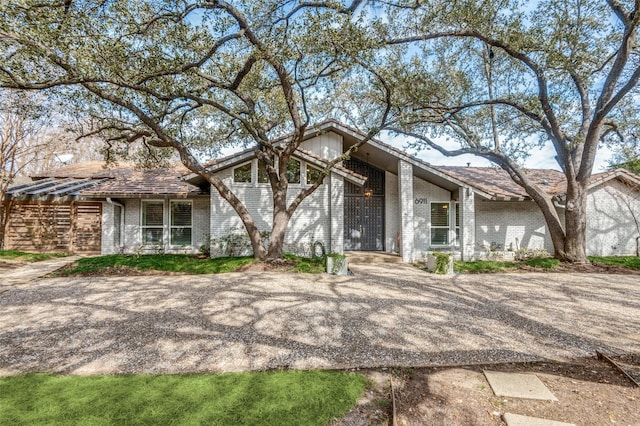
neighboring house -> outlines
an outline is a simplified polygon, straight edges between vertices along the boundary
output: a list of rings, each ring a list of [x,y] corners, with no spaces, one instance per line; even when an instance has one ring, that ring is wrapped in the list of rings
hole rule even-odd
[[[466,260],[477,258],[490,250],[514,251],[520,248],[544,248],[552,253],[553,249],[541,212],[531,198],[499,168],[433,166],[383,142],[372,140],[357,151],[350,159],[334,169],[319,188],[301,204],[291,219],[286,237],[287,248],[294,251],[321,242],[326,251],[383,251],[397,253],[407,262],[421,259],[426,252],[450,250]],[[235,212],[200,176],[190,173],[184,168],[138,170],[133,167],[106,168],[98,161],[65,167],[33,178],[33,182],[12,188],[3,203],[11,212],[4,247],[27,250],[90,253],[143,252],[197,252],[200,246],[209,244],[209,240],[243,232],[242,224]],[[640,178],[622,169],[593,176],[588,199],[588,253],[595,255],[623,255],[636,253],[636,237],[640,235],[637,219],[640,212]],[[288,165],[291,194],[315,180],[327,162],[364,137],[361,133],[336,121],[326,121],[308,130],[305,140]],[[250,149],[210,163],[207,167],[218,174],[248,208],[261,230],[270,231],[272,197],[265,172]],[[565,188],[563,173],[551,170],[529,170],[535,180],[548,187],[562,217]]]

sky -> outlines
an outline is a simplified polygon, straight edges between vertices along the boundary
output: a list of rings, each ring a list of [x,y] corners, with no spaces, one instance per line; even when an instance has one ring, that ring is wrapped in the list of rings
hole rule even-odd
[[[406,149],[407,137],[394,137],[382,135],[378,138],[386,143],[391,145],[434,165],[467,166],[467,162],[472,167],[490,167],[495,165],[482,158],[471,155],[464,155],[456,157],[447,157],[434,150],[427,150],[417,151],[410,149]],[[525,163],[525,168],[538,169],[551,169],[560,170],[560,167],[554,158],[556,154],[550,141],[543,148],[532,152],[530,156]],[[613,153],[608,147],[600,147],[597,154],[593,169],[593,173],[598,173],[607,170],[607,162],[611,157]]]
[[[414,149],[406,149],[407,138],[382,134],[377,138],[388,144],[400,149],[433,165],[466,166],[469,162],[471,167],[493,167],[495,165],[482,158],[471,155],[464,155],[456,157],[446,157],[434,150],[425,150],[417,151]],[[561,170],[555,159],[555,152],[550,142],[549,142],[541,149],[534,151],[525,163],[525,168],[536,169],[548,169]],[[601,147],[598,151],[594,164],[593,173],[599,173],[607,170],[607,162],[613,153],[608,147]],[[222,149],[221,157],[227,156],[247,148],[244,147],[230,147]]]

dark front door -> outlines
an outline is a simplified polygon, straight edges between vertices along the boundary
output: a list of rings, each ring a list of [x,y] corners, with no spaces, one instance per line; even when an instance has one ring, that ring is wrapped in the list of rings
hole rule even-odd
[[[345,167],[368,178],[364,186],[360,186],[347,182],[345,184],[344,215],[344,250],[379,251],[384,250],[384,172],[373,167],[364,162],[354,159],[343,162]],[[365,195],[365,189],[371,189],[373,193],[369,196]]]

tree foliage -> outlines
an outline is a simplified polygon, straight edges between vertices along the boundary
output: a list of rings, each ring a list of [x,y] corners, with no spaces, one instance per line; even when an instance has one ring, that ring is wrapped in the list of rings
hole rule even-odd
[[[437,150],[446,155],[475,154],[500,165],[536,201],[546,219],[557,256],[565,260],[585,262],[586,192],[598,146],[604,143],[615,144],[637,129],[637,112],[640,107],[640,50],[637,39],[640,3],[636,1],[548,0],[529,2],[514,0],[477,1],[436,1],[394,2],[387,10],[387,19],[394,25],[386,25],[387,67],[393,67],[394,104],[400,119],[392,128],[396,132],[412,136],[417,144]],[[548,140],[552,145],[559,165],[568,180],[563,221],[546,189],[531,179],[520,165],[524,158]]]
[[[336,111],[321,101],[341,82],[357,74],[361,81],[381,82],[370,65],[374,60],[366,27],[359,24],[355,11],[361,2],[233,1],[146,0],[131,2],[123,0],[99,1],[40,2],[27,0],[0,6],[3,19],[0,25],[0,84],[7,87],[47,91],[65,102],[76,111],[90,116],[92,127],[87,133],[104,135],[113,151],[127,152],[127,146],[135,142],[162,156],[158,150],[168,149],[177,153],[186,167],[204,177],[235,210],[245,225],[256,257],[280,257],[287,223],[294,211],[322,182],[329,171],[341,158],[334,159],[324,171],[323,178],[288,201],[286,167],[289,158],[298,147],[309,125],[326,117],[326,111]],[[246,207],[222,181],[203,166],[202,158],[214,156],[227,144],[243,144],[256,147],[256,155],[266,166],[271,186],[274,207],[269,252],[263,246],[260,232]],[[382,108],[361,119],[370,138],[386,120],[388,109]],[[274,143],[285,135],[291,135],[287,141]]]

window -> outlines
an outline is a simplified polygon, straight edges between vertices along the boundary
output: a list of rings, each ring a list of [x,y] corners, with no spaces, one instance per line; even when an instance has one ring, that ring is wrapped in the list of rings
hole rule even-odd
[[[431,245],[449,245],[449,202],[431,202]]]
[[[306,170],[307,168],[306,177],[306,183],[310,185],[314,184],[320,178],[322,174],[321,170],[316,168],[309,165],[307,165]]]
[[[163,244],[164,206],[164,201],[142,201],[142,243],[146,245]]]
[[[250,162],[233,169],[234,183],[251,183],[252,179],[251,175],[252,169],[252,163]]]
[[[171,201],[170,205],[171,207],[170,230],[171,245],[179,246],[190,245],[192,244],[192,201]]]
[[[296,160],[297,159],[290,158],[287,165],[287,179],[289,183],[299,184],[301,176],[300,169],[301,165],[300,161]]]
[[[258,160],[258,183],[269,183],[269,178],[268,173],[266,169],[266,167],[264,163]]]

